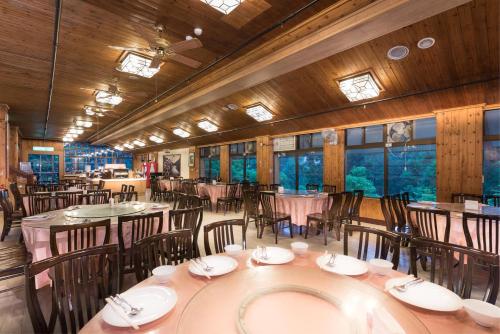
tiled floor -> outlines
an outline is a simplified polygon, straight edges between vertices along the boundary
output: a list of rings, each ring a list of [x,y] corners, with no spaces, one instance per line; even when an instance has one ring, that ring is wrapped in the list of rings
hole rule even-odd
[[[18,289],[0,294],[0,333],[32,333],[31,323],[26,308],[24,298],[24,287]],[[298,235],[298,228],[293,239],[289,237],[287,230],[280,234],[278,241],[278,246],[288,248],[291,242],[299,240],[307,242],[311,250],[323,252],[324,250],[333,251],[340,253],[343,252],[343,242],[334,240],[330,235],[326,248],[323,244],[323,234],[310,233],[308,239],[304,240],[303,236]],[[255,225],[250,224],[247,233],[247,248],[254,248],[258,245],[274,245],[274,236],[270,227],[265,230],[262,239],[257,239]],[[218,214],[205,211],[204,214],[203,225],[213,222],[222,220],[242,218],[243,214],[231,212],[226,214],[218,213]],[[408,250],[404,247],[401,252],[400,263],[398,270],[405,273],[408,271],[409,261]],[[21,278],[0,282],[0,289],[24,284]],[[12,231],[5,242],[0,243],[0,246],[18,241],[19,229]],[[41,299],[47,301],[47,307],[49,304],[49,290],[46,288],[40,290]],[[135,283],[133,275],[129,275],[127,285],[131,286]],[[203,234],[201,231],[198,242],[203,252]],[[353,254],[355,248],[354,244],[350,244],[349,248]],[[369,225],[373,227],[382,228],[381,226]],[[356,234],[352,237],[355,241]]]

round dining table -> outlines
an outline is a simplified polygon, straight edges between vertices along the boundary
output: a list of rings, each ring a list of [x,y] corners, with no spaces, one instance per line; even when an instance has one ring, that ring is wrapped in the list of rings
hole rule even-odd
[[[161,205],[153,203],[137,202],[125,202],[112,205],[108,204],[96,205],[81,205],[65,209],[46,212],[36,216],[27,217],[22,219],[21,226],[25,244],[27,249],[32,255],[33,262],[39,261],[53,256],[50,249],[50,226],[57,225],[71,225],[80,223],[85,220],[96,221],[107,219],[111,219],[110,239],[110,243],[118,244],[118,217],[121,216],[143,213],[163,211],[163,223],[162,232],[168,231],[168,205]],[[37,275],[35,282],[38,289],[50,283],[50,279],[47,272]],[[59,233],[57,236],[57,243],[60,250],[67,249],[67,233]],[[97,229],[97,243],[104,241],[104,229]],[[131,239],[131,231],[125,226],[124,231],[125,244],[128,244],[127,240]],[[41,219],[36,219],[39,215]]]
[[[380,327],[380,321],[376,321],[374,313],[394,319],[406,334],[417,333],[488,333],[496,332],[478,325],[462,310],[451,312],[434,312],[411,306],[397,300],[384,290],[384,284],[389,278],[404,277],[403,273],[393,270],[386,277],[369,272],[359,276],[351,277],[327,272],[317,266],[316,259],[323,254],[316,252],[309,252],[304,255],[296,256],[292,262],[280,265],[262,265],[251,259],[251,250],[247,250],[234,257],[239,265],[234,271],[222,276],[208,278],[191,274],[189,270],[189,263],[180,264],[167,283],[159,283],[155,277],[150,277],[130,289],[156,285],[167,287],[175,290],[178,302],[170,312],[156,320],[140,326],[139,330],[110,326],[102,319],[102,310],[84,326],[80,333],[179,333],[229,334],[234,333],[285,333],[289,334],[302,333],[388,333]],[[314,297],[323,294],[332,295],[333,302],[328,303],[324,300]],[[266,291],[270,289],[277,293],[271,298],[266,298]],[[247,301],[255,299],[253,305]]]
[[[213,206],[215,207],[217,202],[217,199],[226,196],[226,184],[222,184],[220,183],[216,184],[204,183],[198,183],[198,193],[201,195],[209,195]]]
[[[276,210],[281,213],[289,214],[291,216],[292,224],[299,226],[305,226],[307,223],[307,215],[314,213],[321,213],[327,210],[328,200],[328,194],[324,193],[301,191],[290,191],[282,193],[276,193]]]

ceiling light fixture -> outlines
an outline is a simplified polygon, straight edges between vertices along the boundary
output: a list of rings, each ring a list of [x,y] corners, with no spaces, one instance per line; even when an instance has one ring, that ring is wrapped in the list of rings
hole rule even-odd
[[[149,140],[159,144],[162,143],[163,143],[164,139],[155,135],[151,135],[149,138]]]
[[[230,13],[240,5],[245,0],[200,0],[203,2],[226,15]]]
[[[178,128],[174,128],[173,131],[174,134],[180,137],[185,138],[189,137],[190,135],[190,133],[182,129]]]
[[[365,74],[344,79],[339,81],[339,87],[342,92],[349,100],[351,102],[374,98],[378,96],[380,92],[380,89],[376,83],[374,79],[370,73],[363,73]]]
[[[417,46],[421,49],[427,49],[431,47],[435,44],[435,39],[431,37],[424,37],[426,38],[422,38],[419,42],[418,40]]]
[[[151,59],[134,53],[128,53],[116,68],[119,71],[136,75],[147,78],[150,78],[156,74],[161,68],[151,68],[149,67],[151,63]]]
[[[75,122],[76,126],[88,128],[92,127],[92,123],[93,124],[91,121],[77,120]]]
[[[86,106],[85,108],[84,106],[85,114],[91,116],[95,115],[95,113],[92,107],[88,106]]]
[[[98,90],[95,96],[96,102],[101,103],[113,105],[117,105],[121,103],[123,100],[121,96],[119,95],[114,94],[110,92],[101,90]]]
[[[194,34],[197,36],[201,36],[203,32],[202,28],[197,27],[195,28],[194,29]]]
[[[124,145],[123,143],[123,146],[129,149],[133,149],[134,147],[134,145],[129,143],[125,143]]]
[[[134,139],[133,144],[140,147],[144,147],[145,145],[145,143],[139,140],[135,140]]]
[[[397,46],[395,46],[389,49],[387,53],[387,57],[392,60],[400,60],[408,56],[409,52],[409,48],[405,46],[399,45]]]
[[[63,138],[63,142],[73,142],[74,140],[72,137],[66,136],[64,137]]]
[[[218,128],[216,125],[211,122],[207,120],[203,120],[198,123],[198,127],[208,132],[214,132],[218,130]]]
[[[118,145],[117,145],[113,148],[118,151],[123,151],[123,147],[122,147]]]
[[[255,119],[256,121],[261,122],[267,121],[272,119],[273,115],[267,107],[260,103],[254,105],[246,107],[246,114]]]
[[[194,38],[190,35],[186,35],[185,37],[185,41],[186,39],[188,41],[193,39]]]

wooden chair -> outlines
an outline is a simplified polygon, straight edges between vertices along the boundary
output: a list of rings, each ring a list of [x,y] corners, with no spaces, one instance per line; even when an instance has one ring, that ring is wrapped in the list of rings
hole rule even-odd
[[[163,229],[163,211],[151,213],[134,215],[122,216],[118,216],[118,240],[120,252],[120,290],[122,287],[124,274],[135,272],[134,265],[134,248],[136,241],[140,240],[147,237],[161,233]]]
[[[486,204],[491,205],[495,207],[500,207],[500,195],[485,195],[484,198],[483,203]]]
[[[262,216],[259,210],[259,195],[257,191],[253,190],[243,190],[244,210],[244,217],[246,228],[252,219],[253,220],[257,229],[259,225]]]
[[[14,211],[22,210],[23,205],[22,202],[22,196],[20,191],[19,190],[17,183],[11,183],[9,186],[11,192],[14,198]]]
[[[25,186],[26,195],[27,194],[32,194],[40,192],[46,192],[46,188],[44,185],[40,184],[29,184]]]
[[[0,199],[0,203],[3,213],[3,226],[0,238],[0,241],[4,241],[5,238],[13,227],[21,227],[22,212],[15,212],[12,204],[8,198],[2,197]]]
[[[189,260],[193,257],[192,234],[188,228],[183,230],[177,230],[150,236],[136,242],[134,248],[135,270],[137,281],[140,282],[150,276],[153,269],[159,266],[166,265],[177,265]]]
[[[57,209],[52,207],[52,198],[49,196],[37,196],[35,197],[34,198],[34,203],[32,215],[35,215],[43,213]]]
[[[104,180],[100,180],[98,184],[98,190],[103,190],[105,187],[105,182]]]
[[[138,199],[138,194],[136,191],[132,191],[132,192],[127,191],[125,192],[113,192],[112,194],[112,198],[116,199],[114,200],[120,203],[122,202],[126,202],[137,201]]]
[[[187,229],[191,231],[193,239],[192,246],[193,244],[193,256],[199,256],[198,237],[202,222],[203,218],[203,207],[199,206],[201,207],[194,208],[171,210],[169,212],[169,231]]]
[[[210,238],[209,236],[211,232],[214,246],[214,250],[216,254],[225,252],[224,247],[230,244],[235,244],[234,231],[234,227],[241,227],[242,239],[241,237],[243,249],[246,249],[246,225],[244,219],[235,219],[231,220],[227,220],[223,221],[215,222],[208,224],[203,227],[204,233],[204,246],[206,255],[211,255],[212,253],[210,245]]]
[[[317,223],[318,233],[322,227],[324,237],[324,245],[327,246],[327,239],[328,231],[333,228],[334,224],[340,225],[341,224],[339,220],[341,219],[340,215],[343,202],[343,193],[329,193],[328,197],[328,201],[327,210],[320,213],[316,213],[308,214],[307,217],[306,229],[304,237],[306,240],[308,237],[310,228],[312,223]],[[340,233],[338,233],[337,240],[340,240]],[[335,228],[335,231],[340,231],[340,228]]]
[[[308,184],[310,183],[306,184],[306,190],[309,191],[314,191],[318,192],[320,187],[319,184]]]
[[[324,184],[323,187],[323,192],[330,193],[336,193],[336,186],[334,185],[328,185]]]
[[[37,197],[49,197],[51,193],[44,192],[46,193],[31,194],[23,195],[22,198],[22,207],[23,217],[31,216],[37,214],[37,210],[35,202]]]
[[[481,204],[483,200],[483,196],[479,194],[475,194],[457,193],[452,193],[451,198],[452,203],[464,203],[466,199],[467,200],[472,200],[477,201]]]
[[[450,212],[445,210],[425,208],[410,208],[408,210],[408,219],[411,225],[414,236],[419,236],[428,238],[433,240],[437,240],[445,242],[449,242],[451,220],[450,219]],[[444,234],[440,234],[439,224],[445,224]],[[437,223],[440,218],[444,219],[444,223]]]
[[[406,218],[404,221],[398,219],[399,215],[395,212],[401,212],[397,200],[393,201],[392,196],[386,196],[380,197],[381,210],[383,214],[386,228],[386,230],[392,232],[396,233],[401,236],[403,244],[406,244],[409,239],[411,238],[412,234],[411,226],[406,223]],[[395,208],[394,203],[398,204]]]
[[[120,192],[125,193],[123,192],[127,192],[128,186],[126,184],[122,184],[121,187],[121,188]]]
[[[217,198],[216,207],[216,213],[217,213],[220,206],[222,205],[224,209],[224,214],[226,214],[227,210],[234,206],[235,210],[236,213],[237,211],[236,198],[236,194],[238,190],[238,184],[236,183],[226,184],[225,196]]]
[[[93,247],[109,244],[110,238],[110,226],[111,222],[109,218],[101,221],[87,222],[69,225],[50,225],[50,247],[52,256],[60,255],[60,254]],[[57,237],[61,234],[66,235],[66,249],[62,253],[58,246]],[[102,243],[98,235],[98,231],[104,231],[104,235],[102,237]]]
[[[201,194],[198,187],[198,184],[196,184],[196,192],[197,194],[200,198],[203,207],[209,209],[211,212],[212,210],[212,203],[210,195],[206,193]]]
[[[353,198],[351,203],[352,203],[349,209],[349,222],[351,225],[353,220],[356,220],[358,225],[360,225],[360,206],[361,206],[364,195],[364,191],[362,190],[354,190],[353,193]]]
[[[9,246],[4,246],[0,247],[0,281],[22,276],[24,272],[25,265],[31,262],[31,254],[27,250],[24,243],[19,243]],[[18,287],[13,287],[1,290],[0,292],[5,292],[16,288]]]
[[[500,249],[500,235],[499,216],[495,215],[478,214],[469,212],[464,212],[462,218],[463,229],[465,236],[467,246],[479,250],[498,254]],[[472,222],[475,230],[475,238],[473,239],[470,231]]]
[[[419,256],[425,256],[428,260],[430,268],[430,281],[437,284],[444,286],[457,294],[462,298],[466,299],[471,297],[472,285],[476,291],[478,288],[477,280],[482,277],[481,273],[486,273],[488,277],[483,297],[483,301],[495,304],[497,299],[500,281],[500,255],[466,247],[447,243],[422,237],[416,237],[411,240],[410,255],[410,269],[412,274],[418,277],[417,260]]]
[[[71,206],[75,206],[83,204],[82,203],[82,199],[83,191],[59,191],[57,192],[56,193],[56,201],[58,208],[58,209],[62,209],[67,208]]]
[[[64,333],[76,333],[96,314],[105,306],[104,298],[117,293],[118,277],[118,245],[107,245],[73,252],[49,258],[28,265],[25,270],[26,292],[26,303],[33,327],[35,333],[53,333],[57,318],[60,325],[60,331]],[[52,281],[53,287],[53,297],[52,310],[48,322],[43,314],[35,283],[36,275],[50,269],[53,273]]]
[[[401,236],[395,233],[374,228],[363,226],[348,224],[350,225],[345,225],[344,238],[344,255],[348,255],[349,245],[349,238],[354,232],[358,232],[359,234],[357,245],[357,258],[366,261],[369,254],[369,250],[373,249],[373,244],[370,248],[370,237],[373,237],[375,241],[374,252],[370,258],[375,258],[388,260],[390,254],[393,253],[390,260],[393,264],[392,270],[397,270],[399,264]]]
[[[281,223],[288,222],[289,226],[290,233],[290,237],[293,238],[293,227],[290,214],[278,212],[276,208],[276,196],[275,192],[271,191],[264,191],[260,193],[260,201],[262,209],[262,217],[261,221],[260,232],[258,230],[258,238],[262,238],[263,231],[265,226],[271,225],[274,233],[275,233],[275,243],[278,244],[278,235]]]
[[[81,195],[82,199],[82,203],[88,205],[94,205],[105,204],[109,203],[109,199],[111,198],[111,190],[88,190],[86,194]]]
[[[278,191],[278,188],[282,185],[278,184],[271,184],[268,186],[268,190],[270,191],[274,191],[274,192]]]

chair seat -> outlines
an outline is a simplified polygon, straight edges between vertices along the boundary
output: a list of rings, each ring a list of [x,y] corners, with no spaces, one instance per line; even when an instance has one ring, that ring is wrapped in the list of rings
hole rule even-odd
[[[289,214],[278,212],[275,213],[275,218],[273,219],[271,219],[263,217],[266,221],[274,223],[282,221],[287,220],[291,221],[291,215]]]
[[[324,214],[322,213],[312,213],[307,215],[307,219],[320,221],[324,221],[326,220]]]
[[[24,244],[16,244],[16,245],[5,247],[0,248],[0,279],[5,279],[10,277],[8,276],[13,276],[20,275],[24,273],[24,265],[29,262],[30,257],[28,253]]]
[[[220,197],[216,200],[219,201],[232,201],[236,200],[236,198],[228,197]]]

